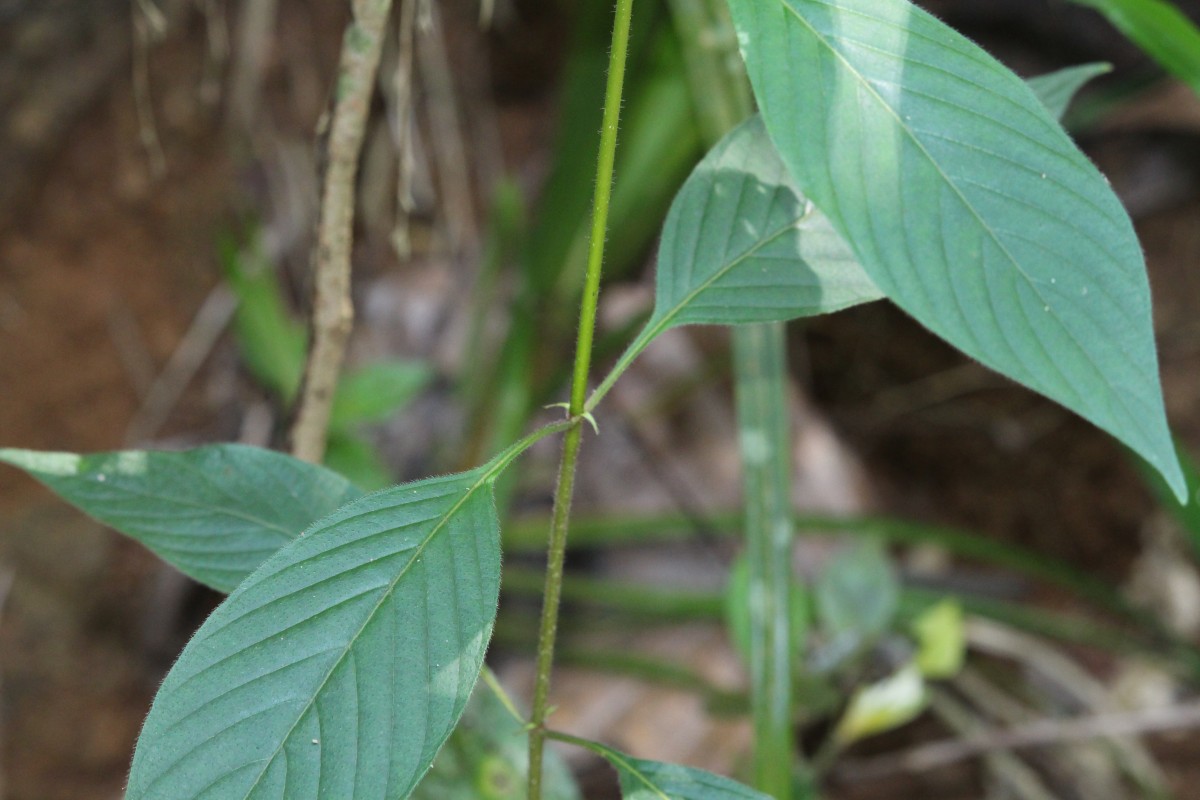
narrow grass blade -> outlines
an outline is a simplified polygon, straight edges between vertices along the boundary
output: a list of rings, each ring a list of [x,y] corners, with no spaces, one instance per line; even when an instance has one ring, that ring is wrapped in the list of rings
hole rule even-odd
[[[1171,3],[1164,0],[1073,0],[1078,3],[1098,10],[1118,29],[1170,72],[1188,84],[1196,93],[1200,95],[1200,32],[1190,18]]]

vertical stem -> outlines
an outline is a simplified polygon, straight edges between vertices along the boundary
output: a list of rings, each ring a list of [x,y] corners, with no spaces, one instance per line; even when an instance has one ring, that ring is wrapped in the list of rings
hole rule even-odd
[[[785,327],[781,324],[735,327],[734,341],[737,411],[744,472],[745,526],[750,592],[750,635],[751,705],[755,731],[754,774],[756,787],[778,800],[786,800],[792,796],[792,765],[796,757],[792,718],[792,668],[795,645],[792,640],[791,599],[793,530],[790,497],[790,452],[785,378],[786,356]]]
[[[353,321],[353,309],[350,292],[356,176],[391,0],[354,0],[352,20],[344,36],[327,147],[328,159],[323,183],[317,237],[312,325],[313,337],[291,436],[294,456],[307,461],[320,462],[324,456],[328,426],[333,399]]]
[[[614,162],[633,0],[617,0],[594,191],[593,214],[586,275],[581,307],[569,405],[572,427],[565,433],[553,507],[545,584],[537,650],[536,673],[529,745],[528,800],[541,800],[542,770],[550,681],[553,662],[570,508],[582,435],[583,414],[588,381],[611,194]]]
[[[736,326],[733,331],[736,393],[744,469],[745,515],[744,521],[751,592],[750,606],[752,709],[755,737],[753,768],[756,787],[778,800],[792,798],[792,764],[799,758],[791,722],[791,680],[798,643],[792,640],[790,606],[793,527],[790,503],[790,455],[786,387],[786,345],[783,325]],[[671,14],[683,44],[685,61],[702,131],[710,146],[750,112],[752,99],[745,73],[729,65],[741,63],[730,46],[721,43],[735,41],[726,5],[719,1],[670,0]]]

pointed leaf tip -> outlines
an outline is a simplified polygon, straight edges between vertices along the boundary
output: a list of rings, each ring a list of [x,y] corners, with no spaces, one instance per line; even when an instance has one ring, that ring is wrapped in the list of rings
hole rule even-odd
[[[336,473],[273,451],[236,444],[217,444],[181,451],[123,451],[85,455],[0,448],[0,461],[22,469],[89,516],[138,541],[185,574],[221,592],[230,592],[268,557],[316,521],[362,493]]]
[[[1158,376],[1148,281],[1132,223],[1102,175],[1075,146],[1028,86],[983,50],[906,0],[729,0],[742,49],[767,130],[800,190],[825,213],[882,292],[933,332],[982,363],[1064,405],[1127,444],[1158,469],[1180,497],[1186,484],[1172,448]]]

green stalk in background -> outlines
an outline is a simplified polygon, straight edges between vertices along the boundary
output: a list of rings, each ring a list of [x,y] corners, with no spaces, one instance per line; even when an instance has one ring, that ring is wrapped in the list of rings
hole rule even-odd
[[[790,497],[791,479],[786,377],[786,330],[782,323],[733,327],[735,390],[744,484],[744,525],[750,586],[750,644],[751,704],[755,736],[753,764],[754,786],[780,800],[792,798],[792,765],[798,757],[792,722],[792,675],[800,642],[793,642],[791,617],[793,529]],[[745,74],[729,66],[741,64],[732,48],[736,38],[723,1],[671,0],[670,7],[682,46],[698,120],[709,148],[752,111],[751,93]]]
[[[543,604],[539,630],[536,673],[529,745],[528,800],[542,800],[542,770],[550,680],[552,670],[570,510],[576,467],[581,441],[588,381],[611,194],[619,118],[632,11],[632,0],[618,0],[613,30],[594,194],[593,217],[568,412],[572,425],[565,435],[554,500]]]
[[[792,670],[799,643],[792,641],[791,613],[793,532],[790,495],[790,442],[787,408],[785,325],[779,323],[735,327],[733,341],[738,426],[743,465],[746,553],[749,575],[751,705],[755,733],[754,756],[754,786],[780,800],[791,798],[793,761],[798,757],[792,723]]]

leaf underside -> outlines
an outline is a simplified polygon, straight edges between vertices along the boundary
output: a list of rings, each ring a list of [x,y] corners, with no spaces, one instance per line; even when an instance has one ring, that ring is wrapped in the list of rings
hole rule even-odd
[[[860,263],[883,293],[936,334],[988,366],[1054,399],[1123,441],[1161,471],[1177,494],[1185,489],[1171,444],[1158,379],[1148,286],[1142,255],[1128,217],[1102,176],[1079,151],[1023,82],[982,50],[905,0],[730,0],[739,39],[767,130],[797,184],[852,246]]]
[[[674,200],[664,226],[657,262],[655,309],[643,338],[649,338],[667,328],[685,324],[736,324],[786,321],[840,310],[884,297],[829,220],[799,191],[764,128],[761,116],[754,115],[725,136],[699,163]],[[1110,69],[1104,64],[1092,64],[1060,70],[1031,80],[1030,87],[1052,113],[1060,117],[1073,96],[1087,80]]]
[[[734,324],[781,321],[834,311],[883,297],[857,263],[852,252],[826,219],[796,189],[757,115],[727,134],[698,165],[678,193],[665,222],[657,263],[655,309],[648,327],[660,330],[682,324]]]
[[[187,575],[219,591],[229,593],[256,567],[314,522],[362,493],[338,474],[269,450],[233,444],[220,444],[176,452],[130,451],[86,455],[7,449],[0,450],[0,460],[22,469],[90,516],[140,542]]]
[[[186,797],[276,799],[306,797],[403,799],[413,789],[456,724],[479,673],[495,616],[500,577],[499,529],[490,488],[494,472],[482,469],[395,487],[344,506],[270,558],[235,591],[197,632],[164,682],[147,719],[134,756],[127,797],[131,800]]]

